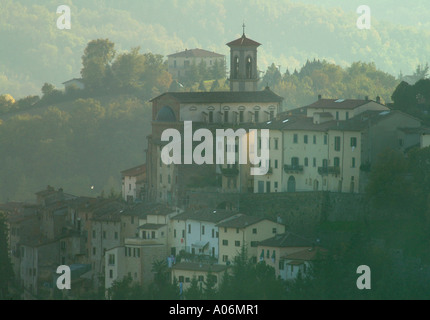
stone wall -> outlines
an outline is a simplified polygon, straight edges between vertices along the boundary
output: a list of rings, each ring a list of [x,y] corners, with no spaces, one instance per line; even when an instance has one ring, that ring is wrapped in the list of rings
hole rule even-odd
[[[307,192],[285,193],[248,193],[244,194],[234,193],[224,193],[195,191],[188,191],[189,202],[190,206],[197,207],[223,208],[227,207],[245,214],[267,216],[275,219],[280,219],[282,223],[286,224],[287,229],[299,231],[311,229],[322,221],[355,221],[369,217],[369,208],[363,194],[336,193],[330,192]]]

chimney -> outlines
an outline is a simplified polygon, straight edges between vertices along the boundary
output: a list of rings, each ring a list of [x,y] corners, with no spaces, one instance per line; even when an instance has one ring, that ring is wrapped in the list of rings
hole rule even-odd
[[[318,96],[318,100],[321,100],[322,99],[322,95],[320,93]]]
[[[381,103],[381,99],[380,96],[377,96],[376,98],[376,102],[379,103]]]

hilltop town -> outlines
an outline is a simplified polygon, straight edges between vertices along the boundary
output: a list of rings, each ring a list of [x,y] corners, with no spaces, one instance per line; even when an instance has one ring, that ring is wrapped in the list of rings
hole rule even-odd
[[[199,288],[206,294],[212,290],[221,290],[226,277],[234,277],[240,258],[254,268],[265,267],[278,283],[296,283],[313,268],[315,262],[332,259],[327,257],[336,245],[347,243],[353,239],[343,228],[340,233],[323,227],[352,222],[370,230],[369,225],[397,218],[407,210],[374,205],[367,191],[378,187],[374,173],[381,155],[389,148],[406,159],[410,150],[427,150],[430,145],[430,129],[418,118],[385,104],[379,96],[353,99],[315,97],[314,103],[286,110],[283,99],[267,85],[260,91],[257,50],[261,44],[245,36],[245,28],[241,37],[228,43],[231,57],[228,84],[223,90],[185,92],[173,87],[151,98],[151,127],[144,159],[133,167],[122,170],[121,195],[99,196],[92,197],[70,194],[60,186],[48,186],[43,190],[35,190],[35,203],[8,202],[0,206],[0,211],[5,214],[9,233],[10,256],[15,276],[10,289],[27,299],[54,299],[117,298],[122,284],[160,293],[154,298],[163,298],[162,285],[179,291],[177,297],[193,298],[191,288]],[[234,129],[234,143],[214,141],[207,148],[223,150],[221,162],[179,164],[162,162],[162,150],[169,142],[161,136],[166,129],[175,129],[185,138],[184,121],[193,121],[192,134],[205,128],[215,136],[218,130]],[[178,80],[190,66],[204,60],[207,65],[221,65],[226,62],[223,55],[200,49],[193,49],[167,56],[169,73]],[[242,148],[252,140],[256,142],[248,154],[266,151],[271,156],[259,166],[266,168],[263,175],[251,175],[253,164],[224,161],[230,152],[238,159]],[[403,261],[403,249],[373,235],[369,238],[379,254],[393,255]],[[71,290],[58,290],[56,286],[56,268],[61,265],[69,265],[72,273]],[[86,87],[82,78],[64,82],[66,92],[76,93]],[[252,134],[252,130],[267,130],[269,135],[266,141]],[[428,273],[428,265],[420,260],[418,267]],[[277,283],[269,292],[279,294]],[[188,141],[192,147],[198,146],[199,140]],[[203,158],[208,149],[199,149]],[[187,157],[185,147],[180,157]],[[405,181],[411,180],[411,174],[406,175]],[[353,278],[357,275],[352,272],[348,276]]]

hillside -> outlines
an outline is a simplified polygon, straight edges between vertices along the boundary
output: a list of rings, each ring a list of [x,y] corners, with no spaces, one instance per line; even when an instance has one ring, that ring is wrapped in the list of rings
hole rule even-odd
[[[419,63],[425,63],[430,55],[430,32],[428,28],[430,7],[426,1],[416,1],[412,4],[396,1],[383,0],[371,5],[372,11],[372,29],[360,30],[355,26],[358,15],[355,11],[359,3],[355,1],[344,2],[327,0],[318,2],[281,0],[263,1],[181,1],[166,0],[152,1],[130,0],[126,2],[103,0],[87,2],[82,0],[61,2],[71,7],[72,30],[57,30],[56,25],[58,2],[47,0],[41,5],[29,0],[3,0],[0,5],[0,11],[5,13],[0,21],[0,41],[4,44],[0,53],[0,94],[9,93],[18,98],[32,94],[40,94],[40,89],[44,82],[49,82],[61,88],[61,83],[71,78],[80,76],[81,56],[85,46],[91,39],[108,38],[115,43],[118,53],[140,45],[143,52],[153,52],[165,55],[187,48],[200,47],[226,54],[228,50],[225,44],[242,33],[241,23],[245,21],[247,35],[263,44],[259,51],[259,68],[264,71],[273,62],[281,67],[281,71],[298,69],[309,59],[323,59],[346,68],[354,61],[374,62],[377,68],[396,76],[401,72],[410,75]]]
[[[137,165],[143,162],[147,136],[150,132],[150,121],[151,113],[149,105],[132,96],[117,96],[92,99],[82,99],[44,107],[11,117],[0,124],[0,143],[3,155],[0,159],[0,201],[34,201],[34,190],[42,190],[48,185],[61,186],[73,194],[97,196],[104,192],[107,196],[113,189],[117,194],[120,189],[120,171]]]

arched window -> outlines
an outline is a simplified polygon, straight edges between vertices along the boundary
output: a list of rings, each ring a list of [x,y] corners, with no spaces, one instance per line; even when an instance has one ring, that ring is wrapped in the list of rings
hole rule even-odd
[[[246,59],[246,77],[247,79],[251,79],[252,77],[252,59],[249,55]]]
[[[233,78],[238,78],[239,72],[239,57],[236,56],[234,59],[233,68]]]

